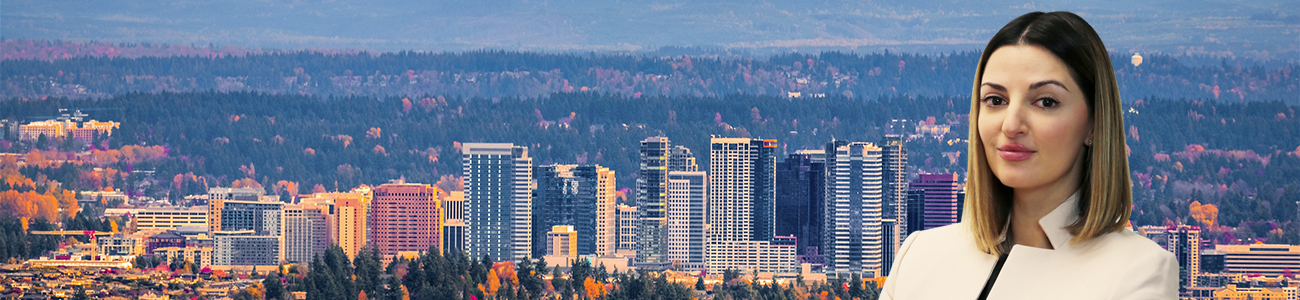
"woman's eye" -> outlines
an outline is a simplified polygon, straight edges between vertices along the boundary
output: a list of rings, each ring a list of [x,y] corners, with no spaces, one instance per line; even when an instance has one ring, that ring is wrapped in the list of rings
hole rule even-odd
[[[1038,100],[1041,106],[1045,108],[1051,108],[1055,107],[1059,105],[1059,101],[1056,100],[1051,98],[1043,98]]]
[[[1000,106],[1005,104],[1006,102],[1003,98],[996,96],[988,96],[982,99],[982,101],[992,106]]]

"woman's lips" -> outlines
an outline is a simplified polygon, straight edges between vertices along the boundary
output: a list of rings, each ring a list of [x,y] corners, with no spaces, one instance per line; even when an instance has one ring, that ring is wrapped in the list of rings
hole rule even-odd
[[[1007,144],[998,148],[999,156],[1008,161],[1022,161],[1030,158],[1037,152],[1019,144]]]

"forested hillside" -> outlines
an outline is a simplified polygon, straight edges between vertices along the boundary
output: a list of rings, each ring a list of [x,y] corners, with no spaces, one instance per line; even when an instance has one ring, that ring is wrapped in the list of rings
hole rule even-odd
[[[759,59],[736,56],[652,56],[621,54],[579,54],[485,51],[451,53],[314,51],[257,53],[233,50],[218,53],[198,51],[193,56],[133,57],[76,56],[58,60],[4,59],[5,68],[0,69],[0,94],[23,99],[39,99],[47,97],[102,98],[134,92],[247,91],[273,94],[330,96],[403,97],[452,96],[490,98],[543,98],[557,92],[591,91],[628,96],[669,96],[722,97],[733,94],[812,97],[874,98],[884,95],[944,96],[969,94],[979,52],[956,52],[940,55],[923,55],[887,52],[867,54],[837,52],[783,54]],[[1124,99],[1129,102],[1150,97],[1204,99],[1223,101],[1281,101],[1300,105],[1300,78],[1289,77],[1300,65],[1290,62],[1274,68],[1226,60],[1212,66],[1190,66],[1170,56],[1147,54],[1139,66],[1132,65],[1130,54],[1115,53],[1112,57]]]

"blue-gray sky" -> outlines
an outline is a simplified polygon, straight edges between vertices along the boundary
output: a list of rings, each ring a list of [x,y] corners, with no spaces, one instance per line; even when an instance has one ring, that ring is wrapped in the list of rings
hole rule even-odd
[[[449,51],[485,48],[535,50],[647,50],[665,46],[692,46],[748,49],[753,52],[832,49],[926,51],[977,50],[995,30],[1017,15],[1032,11],[1071,10],[1085,17],[1096,28],[1113,51],[1124,52],[1225,55],[1247,58],[1294,60],[1300,56],[1300,1],[1231,1],[1211,0],[1097,1],[955,0],[879,1],[785,1],[767,2],[700,0],[628,1],[592,0],[564,1],[361,1],[271,1],[249,0],[198,1],[176,0],[96,1],[7,0],[0,3],[0,35],[7,39],[32,39],[209,45],[232,45],[256,48],[347,48],[392,51],[404,50]]]

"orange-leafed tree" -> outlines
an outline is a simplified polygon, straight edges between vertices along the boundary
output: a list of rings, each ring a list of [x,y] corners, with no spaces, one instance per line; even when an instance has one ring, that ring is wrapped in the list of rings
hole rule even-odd
[[[490,269],[487,278],[487,288],[484,294],[490,297],[495,297],[496,294],[501,285],[500,281],[500,277],[495,268],[491,270]]]
[[[604,285],[596,281],[591,277],[587,277],[584,283],[584,287],[587,298],[592,299],[596,299],[604,295]]]
[[[37,150],[33,150],[25,155],[25,161],[28,165],[32,165],[36,166],[40,168],[45,168],[49,166],[49,162],[41,151]]]
[[[519,283],[514,262],[508,261],[503,262],[499,262],[494,264],[492,269],[493,269],[502,281],[508,281],[514,286],[518,286]]]
[[[263,187],[260,183],[255,180],[251,178],[243,178],[232,182],[232,188],[251,188],[262,189]]]
[[[1213,227],[1217,226],[1217,220],[1218,210],[1216,206],[1212,204],[1207,204],[1203,205],[1198,201],[1194,201],[1189,204],[1189,214],[1207,227]]]
[[[65,217],[75,217],[79,211],[79,204],[75,194],[69,191],[61,189],[57,191],[52,191],[55,189],[51,189],[51,193],[55,196],[58,206],[63,212]]]

